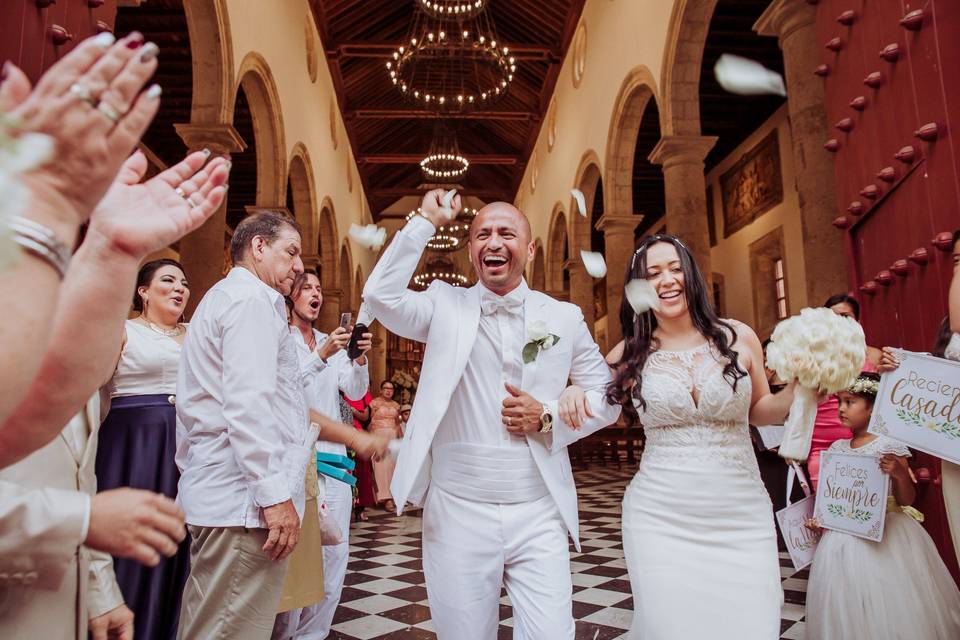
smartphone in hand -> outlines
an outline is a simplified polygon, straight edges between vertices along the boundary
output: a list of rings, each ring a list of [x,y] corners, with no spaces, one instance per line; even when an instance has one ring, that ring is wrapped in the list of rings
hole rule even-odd
[[[351,323],[352,319],[352,313],[348,312],[341,314],[340,320],[339,327],[345,329],[349,327]]]

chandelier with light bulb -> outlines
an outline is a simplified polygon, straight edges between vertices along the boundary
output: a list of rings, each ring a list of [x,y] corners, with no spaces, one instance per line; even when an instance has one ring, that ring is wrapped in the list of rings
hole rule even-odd
[[[508,47],[499,42],[482,0],[420,0],[410,35],[405,43],[396,48],[386,66],[391,82],[406,99],[423,107],[440,112],[465,111],[491,105],[505,95],[516,71],[515,57],[511,56]]]
[[[476,216],[477,210],[469,207],[463,208],[455,221],[441,226],[427,243],[427,248],[438,251],[454,251],[462,247],[470,228],[470,221]],[[420,212],[420,207],[408,213],[405,219],[408,221]]]
[[[439,279],[456,287],[467,285],[468,280],[466,276],[458,272],[452,261],[442,256],[428,262],[423,273],[418,274],[413,277],[413,281],[416,287],[422,289],[426,289],[435,280]]]
[[[420,0],[420,5],[425,12],[435,17],[444,18],[464,18],[473,17],[483,10],[486,0]]]

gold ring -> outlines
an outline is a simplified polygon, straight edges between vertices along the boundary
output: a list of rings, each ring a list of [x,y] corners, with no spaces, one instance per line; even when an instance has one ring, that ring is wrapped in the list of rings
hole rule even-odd
[[[79,83],[74,83],[69,87],[69,91],[78,98],[93,107],[96,107],[96,104],[91,93],[87,87]]]
[[[111,105],[105,101],[101,101],[96,105],[97,110],[114,123],[118,123],[121,117],[121,113]]]
[[[508,416],[507,421],[508,426],[512,426],[512,417],[509,417]]]
[[[186,200],[187,196],[187,195],[182,188],[182,187],[177,186],[179,187],[175,188],[175,193],[180,197]]]

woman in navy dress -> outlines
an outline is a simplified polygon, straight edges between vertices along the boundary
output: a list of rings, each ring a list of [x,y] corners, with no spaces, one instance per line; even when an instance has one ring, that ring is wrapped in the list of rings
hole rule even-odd
[[[99,491],[125,486],[157,492],[172,498],[176,498],[179,473],[175,463],[176,429],[175,395],[180,352],[187,328],[180,321],[189,297],[187,282],[180,264],[168,258],[146,263],[139,272],[133,306],[140,315],[127,321],[115,373],[106,386],[111,398],[109,412],[100,430],[96,469]],[[134,612],[135,637],[142,640],[172,640],[176,635],[182,590],[189,571],[189,536],[181,544],[177,554],[170,558],[162,558],[156,567],[148,567],[131,560],[114,558],[115,573],[126,604]]]

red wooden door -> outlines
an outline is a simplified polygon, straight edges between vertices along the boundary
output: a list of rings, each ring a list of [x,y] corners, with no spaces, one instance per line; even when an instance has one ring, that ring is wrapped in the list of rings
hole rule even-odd
[[[951,273],[950,247],[933,240],[960,227],[960,137],[951,135],[951,124],[960,124],[960,2],[953,0],[904,1],[824,0],[818,5],[818,33],[825,44],[827,117],[838,145],[835,152],[839,215],[846,230],[850,286],[862,303],[864,326],[869,344],[898,346],[917,351],[930,351],[940,322],[946,313],[946,293]],[[939,482],[939,459],[919,453],[912,464],[929,472],[929,478],[919,490],[918,507],[927,515],[926,527],[958,582],[960,573],[949,534]]]
[[[0,61],[10,60],[21,68],[33,82],[48,68],[80,41],[105,29],[112,30],[115,21],[117,0],[60,0],[53,3],[48,0],[2,0],[0,7]],[[60,44],[62,37],[70,37]]]

